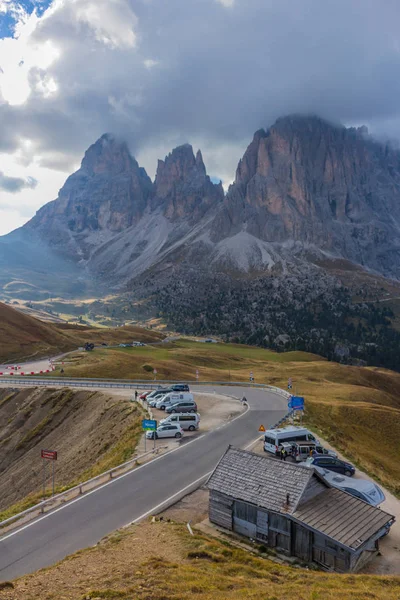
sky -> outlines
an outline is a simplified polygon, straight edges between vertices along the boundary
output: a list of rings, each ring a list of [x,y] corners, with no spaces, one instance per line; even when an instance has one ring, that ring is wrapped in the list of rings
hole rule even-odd
[[[400,140],[400,2],[391,0],[0,0],[0,235],[26,223],[44,203],[53,200],[69,174],[78,168],[86,148],[107,131],[125,138],[138,161],[153,178],[158,158],[163,158],[175,146],[187,142],[202,150],[208,173],[228,185],[233,178],[236,166],[255,130],[270,126],[277,117],[290,113],[311,113],[349,125],[366,124],[376,137]]]

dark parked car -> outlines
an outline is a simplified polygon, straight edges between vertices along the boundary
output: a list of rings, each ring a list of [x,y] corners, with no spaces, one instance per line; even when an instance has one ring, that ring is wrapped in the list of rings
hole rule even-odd
[[[307,464],[311,466],[315,466],[342,474],[350,477],[354,475],[355,471],[355,467],[351,464],[334,457],[326,456],[313,456],[315,457],[310,457],[306,460]]]
[[[197,405],[195,402],[185,401],[180,401],[167,407],[165,410],[166,413],[187,413],[185,412],[196,413],[197,411]]]
[[[180,392],[188,392],[190,391],[189,386],[188,384],[173,384],[171,387],[173,391]]]

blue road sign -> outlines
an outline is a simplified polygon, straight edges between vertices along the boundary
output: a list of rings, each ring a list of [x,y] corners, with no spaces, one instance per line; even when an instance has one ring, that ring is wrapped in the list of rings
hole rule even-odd
[[[157,421],[155,420],[142,419],[142,429],[146,431],[155,431],[157,428]]]
[[[288,403],[288,408],[292,409],[293,410],[304,410],[304,397],[291,396]]]

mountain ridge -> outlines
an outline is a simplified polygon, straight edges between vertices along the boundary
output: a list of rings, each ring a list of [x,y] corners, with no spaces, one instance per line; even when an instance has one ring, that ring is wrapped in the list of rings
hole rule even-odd
[[[12,280],[12,267],[24,275],[24,260],[29,283],[46,280],[42,266],[33,267],[29,249],[33,243],[39,263],[49,263],[55,280],[64,273],[64,291],[71,273],[71,293],[89,293],[89,288],[131,289],[135,278],[145,276],[147,271],[167,274],[190,268],[227,272],[231,277],[296,270],[298,261],[307,263],[333,258],[348,260],[367,270],[395,278],[400,278],[400,154],[388,145],[381,145],[370,137],[366,128],[349,128],[330,123],[316,116],[292,115],[278,119],[270,128],[257,130],[237,166],[235,180],[225,196],[221,183],[215,184],[209,179],[200,149],[195,154],[190,144],[178,146],[159,162],[154,182],[130,153],[126,142],[106,133],[87,149],[77,172],[68,177],[57,198],[42,207],[25,226],[0,239],[0,265],[5,271],[0,283]],[[23,253],[18,251],[22,243],[25,249]]]

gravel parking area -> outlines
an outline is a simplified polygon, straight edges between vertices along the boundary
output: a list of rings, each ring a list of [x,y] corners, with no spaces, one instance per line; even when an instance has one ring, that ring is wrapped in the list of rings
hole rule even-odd
[[[156,446],[166,446],[170,449],[185,443],[194,438],[198,437],[204,433],[220,426],[234,418],[240,414],[245,410],[241,402],[234,398],[228,396],[211,393],[201,393],[195,392],[194,397],[198,407],[198,412],[201,418],[199,430],[193,432],[185,431],[182,440],[176,440],[173,438],[164,438],[156,440]],[[167,416],[167,412],[155,409],[151,409],[153,417],[158,423]],[[145,445],[143,436],[137,448],[138,454],[144,452]],[[146,449],[149,450],[154,444],[154,440],[146,439]]]

